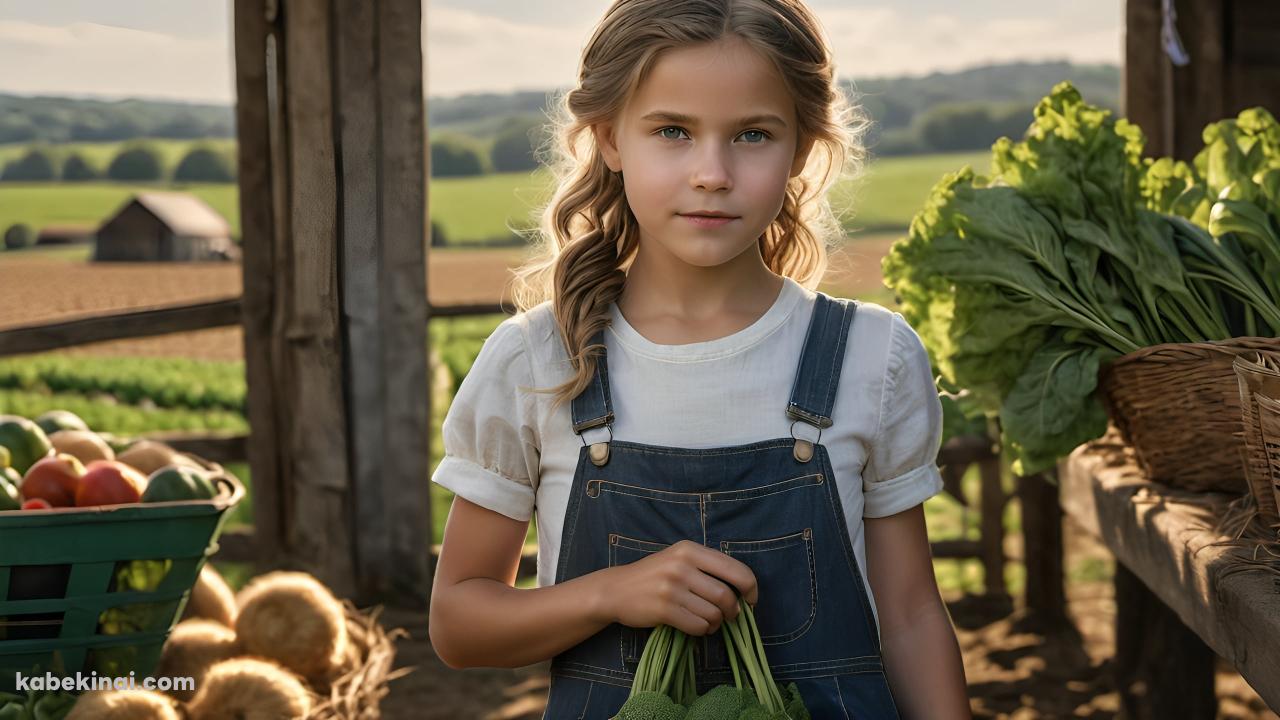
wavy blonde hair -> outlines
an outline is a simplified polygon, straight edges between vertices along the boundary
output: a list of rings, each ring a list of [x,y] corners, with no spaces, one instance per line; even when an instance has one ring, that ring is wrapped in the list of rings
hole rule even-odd
[[[730,35],[741,37],[777,67],[796,105],[800,149],[807,138],[814,141],[804,171],[787,183],[782,211],[758,238],[763,261],[773,273],[788,276],[809,289],[815,288],[827,269],[828,248],[844,238],[841,226],[826,197],[834,182],[860,173],[867,155],[861,140],[868,123],[862,111],[848,100],[837,84],[830,48],[820,24],[802,0],[615,0],[597,25],[582,54],[577,87],[556,97],[551,105],[551,130],[537,154],[554,176],[552,196],[538,211],[539,225],[528,231],[535,255],[515,272],[513,295],[519,312],[551,299],[556,322],[575,374],[567,383],[533,391],[553,394],[556,407],[573,399],[591,382],[601,344],[588,344],[595,333],[610,324],[608,306],[621,296],[628,268],[638,249],[639,226],[626,201],[621,177],[608,168],[591,132],[593,126],[613,119],[665,50],[715,41]]]

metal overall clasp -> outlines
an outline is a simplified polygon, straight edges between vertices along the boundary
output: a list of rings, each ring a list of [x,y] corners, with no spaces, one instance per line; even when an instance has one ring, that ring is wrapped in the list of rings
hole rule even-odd
[[[610,451],[610,443],[613,438],[610,424],[603,427],[608,431],[609,440],[591,443],[589,447],[589,455],[594,465],[598,467],[603,466],[608,463]],[[587,444],[585,437],[582,437],[583,445]]]
[[[804,421],[804,425],[817,431],[817,436],[812,440],[797,436],[795,429],[797,423],[803,422],[795,419],[791,425],[791,435],[795,441],[793,448],[793,456],[798,462],[807,463],[812,459],[814,451],[814,445],[820,442],[822,429]]]

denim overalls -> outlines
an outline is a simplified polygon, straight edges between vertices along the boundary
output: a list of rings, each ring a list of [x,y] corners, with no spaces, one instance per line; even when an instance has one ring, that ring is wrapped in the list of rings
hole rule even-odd
[[[821,428],[828,428],[856,302],[818,294],[786,411],[792,420],[791,436],[728,447],[694,450],[613,440],[609,427],[614,421],[605,356],[599,355],[594,380],[572,403],[573,431],[584,438],[566,511],[556,579],[557,584],[604,568],[631,563],[686,538],[720,550],[751,567],[760,591],[755,614],[773,675],[780,687],[795,681],[814,720],[898,718],[883,668],[877,630],[848,533],[827,450],[820,444]],[[650,629],[613,624],[553,658],[546,720],[605,720],[616,715],[627,696]],[[734,681],[720,632],[696,639],[695,654],[699,693]],[[770,408],[742,408],[742,412],[768,412]],[[605,342],[601,331],[592,343]]]

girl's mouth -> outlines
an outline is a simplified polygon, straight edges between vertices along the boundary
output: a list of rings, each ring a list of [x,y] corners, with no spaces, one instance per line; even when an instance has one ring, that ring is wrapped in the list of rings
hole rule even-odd
[[[681,215],[681,217],[689,221],[698,227],[709,228],[717,228],[725,225],[734,220],[739,219],[732,217],[722,217],[691,215]]]

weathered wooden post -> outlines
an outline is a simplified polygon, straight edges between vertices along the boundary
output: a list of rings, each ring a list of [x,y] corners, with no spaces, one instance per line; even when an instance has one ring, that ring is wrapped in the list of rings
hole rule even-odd
[[[1276,112],[1280,104],[1280,43],[1275,42],[1280,29],[1280,6],[1272,0],[1169,0],[1170,15],[1166,17],[1163,0],[1126,0],[1123,84],[1123,114],[1142,128],[1147,137],[1146,154],[1153,157],[1171,156],[1189,161],[1203,145],[1201,134],[1205,125],[1236,114],[1246,108],[1260,105]],[[1166,23],[1178,40],[1164,34]]]
[[[339,594],[362,601],[389,600],[425,607],[430,585],[429,407],[426,361],[427,300],[425,282],[426,173],[420,0],[235,0],[235,20],[244,288],[244,325],[256,546],[262,566],[295,568],[314,573]]]
[[[1059,484],[1050,481],[1042,474],[1016,477],[1021,508],[1026,570],[1026,605],[1048,629],[1060,629],[1069,627],[1066,605],[1064,583],[1063,515],[1059,498]]]

